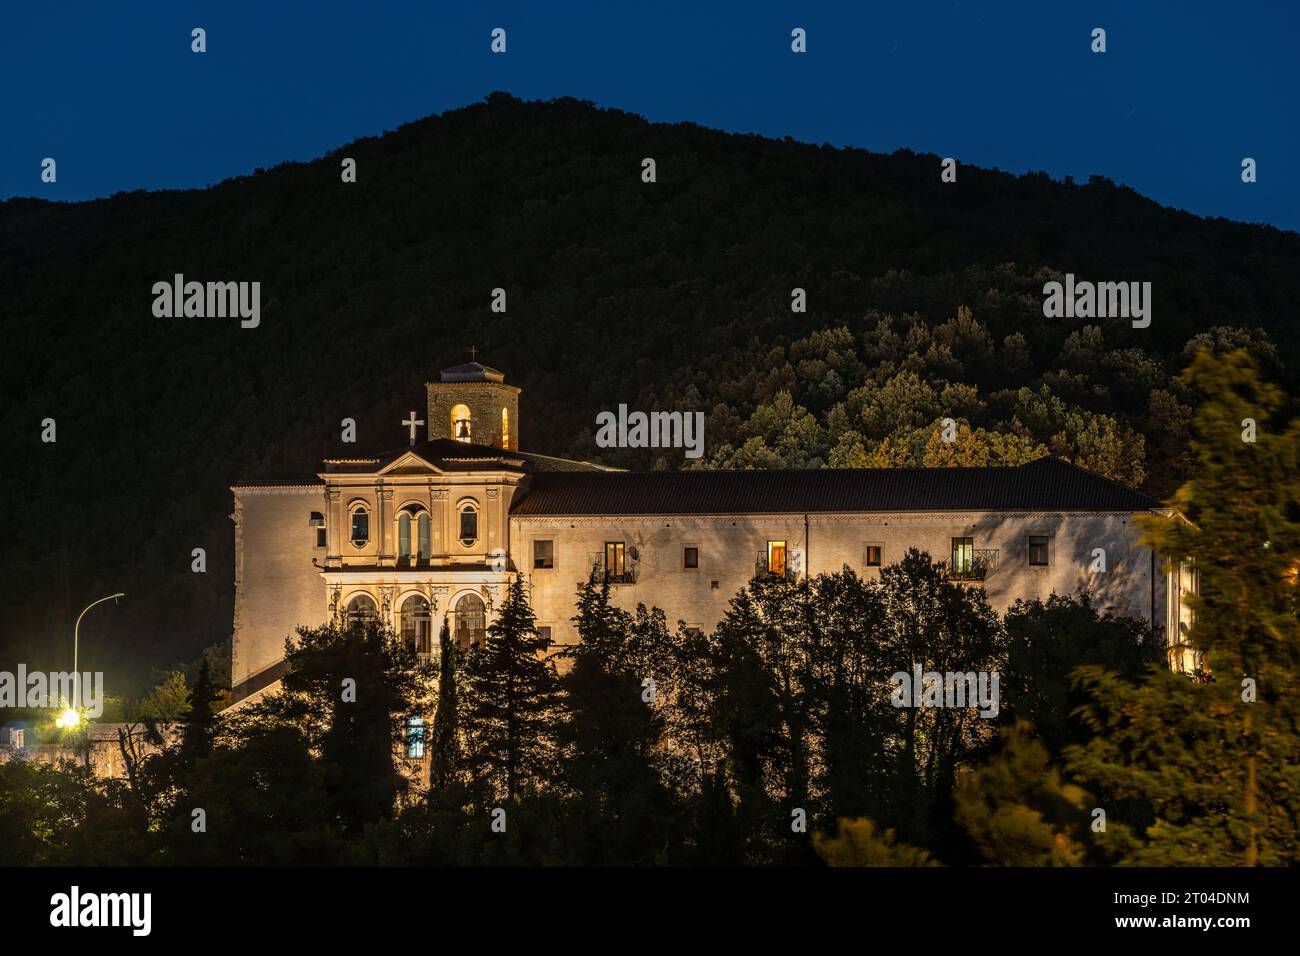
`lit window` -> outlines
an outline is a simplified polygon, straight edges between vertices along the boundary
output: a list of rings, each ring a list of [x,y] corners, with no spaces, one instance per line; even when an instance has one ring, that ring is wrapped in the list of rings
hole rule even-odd
[[[407,722],[406,735],[406,750],[408,759],[422,759],[425,754],[425,732],[424,721],[422,717],[410,717]]]
[[[398,558],[403,559],[409,559],[411,555],[411,517],[409,513],[403,511],[398,517]]]
[[[428,561],[431,556],[431,518],[427,512],[422,511],[418,517],[417,524],[418,546],[418,558],[422,561]]]
[[[471,593],[463,596],[456,604],[454,614],[455,638],[459,647],[464,651],[484,642],[486,630],[486,608],[481,598]]]
[[[431,615],[429,602],[420,595],[412,595],[403,602],[400,613],[401,636],[404,643],[410,650],[423,655],[431,655]]]
[[[471,415],[470,410],[465,404],[456,404],[451,410],[451,436],[458,441],[468,442],[472,441],[471,428]]]
[[[1029,539],[1029,566],[1049,566],[1049,548],[1050,536],[1031,535]]]
[[[478,513],[476,505],[471,502],[465,502],[460,507],[460,521],[459,538],[464,546],[472,546],[478,539]]]
[[[965,574],[972,572],[974,565],[974,558],[973,539],[969,537],[955,537],[950,540],[952,544],[951,559],[951,568],[954,573]]]
[[[606,542],[605,547],[605,570],[607,575],[616,576],[624,575],[626,567],[625,550],[625,543],[621,542]]]
[[[786,573],[786,541],[767,541],[767,570],[771,573],[780,575]]]
[[[698,569],[699,565],[699,551],[698,547],[685,547],[683,553],[683,565],[685,569]]]
[[[358,507],[352,512],[351,521],[351,543],[357,547],[362,547],[367,544],[369,537],[369,516],[366,507]]]
[[[348,625],[357,623],[366,624],[376,621],[378,617],[378,608],[373,598],[364,593],[354,596],[347,605],[344,615],[344,623]]]
[[[882,545],[866,545],[865,563],[867,567],[880,567],[882,564]]]
[[[534,569],[550,569],[554,567],[554,542],[551,540],[534,540]]]
[[[501,448],[510,449],[508,410],[502,407],[501,418]]]

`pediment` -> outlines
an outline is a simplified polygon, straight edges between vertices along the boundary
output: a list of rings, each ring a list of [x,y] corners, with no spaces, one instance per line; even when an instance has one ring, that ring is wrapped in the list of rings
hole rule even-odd
[[[445,472],[429,461],[413,451],[408,451],[401,454],[391,462],[376,472],[376,474],[389,476],[400,475],[441,475]]]

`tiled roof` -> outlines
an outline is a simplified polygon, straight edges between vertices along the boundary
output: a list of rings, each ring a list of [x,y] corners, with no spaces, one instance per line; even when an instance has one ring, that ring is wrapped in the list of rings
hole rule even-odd
[[[776,471],[712,471],[588,473],[545,473],[532,476],[527,492],[513,503],[511,515],[625,515],[760,514],[820,512],[1000,511],[1012,512],[1137,512],[1162,507],[1156,500],[1058,459],[1044,458],[1018,467],[963,467],[792,470]]]
[[[523,471],[596,471],[609,470],[599,465],[538,454],[441,438],[395,449],[367,458],[326,460],[330,473],[372,473],[388,465],[408,452],[412,452],[440,468],[449,471],[470,471],[502,468]]]

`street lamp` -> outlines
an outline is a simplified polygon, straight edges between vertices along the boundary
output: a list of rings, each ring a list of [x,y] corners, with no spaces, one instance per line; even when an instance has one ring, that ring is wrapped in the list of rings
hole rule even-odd
[[[99,599],[86,606],[79,615],[74,626],[74,700],[79,702],[81,698],[79,685],[80,675],[78,667],[79,627],[82,619],[90,609],[99,604],[109,600],[115,600],[125,596],[122,591]],[[81,717],[71,707],[59,717],[60,726],[73,726]]]

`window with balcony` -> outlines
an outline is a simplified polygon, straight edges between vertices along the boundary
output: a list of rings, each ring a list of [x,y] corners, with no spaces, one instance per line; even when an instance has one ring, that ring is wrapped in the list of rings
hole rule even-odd
[[[787,570],[787,547],[785,541],[767,541],[767,556],[766,569],[770,574],[784,575]]]

